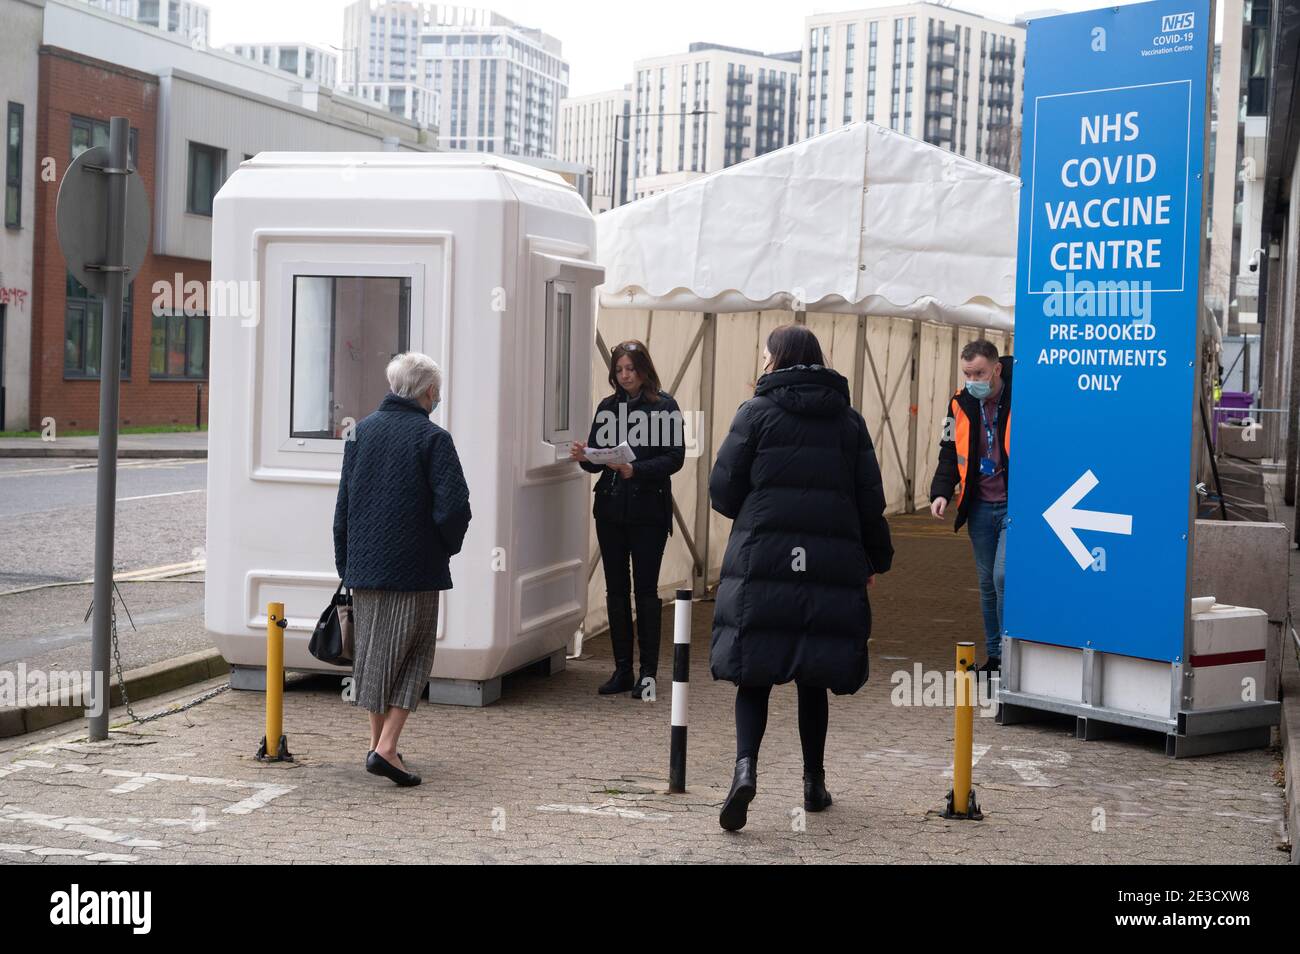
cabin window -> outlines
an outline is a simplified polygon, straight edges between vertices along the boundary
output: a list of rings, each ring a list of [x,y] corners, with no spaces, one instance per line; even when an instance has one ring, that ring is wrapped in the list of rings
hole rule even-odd
[[[409,348],[411,283],[410,277],[319,275],[294,275],[293,294],[290,437],[342,439],[348,421],[355,422],[375,410],[389,390],[385,370],[391,358]]]
[[[569,282],[549,281],[547,286],[545,388],[545,440],[553,444],[565,440],[570,429],[571,358],[572,325],[574,289]]]

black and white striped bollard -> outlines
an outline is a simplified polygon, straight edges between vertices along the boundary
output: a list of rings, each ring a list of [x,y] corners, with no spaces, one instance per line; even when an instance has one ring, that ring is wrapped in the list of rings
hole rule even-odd
[[[677,589],[674,610],[674,626],[673,677],[671,707],[671,727],[669,793],[684,793],[686,789],[689,665],[691,627],[692,591],[688,589]]]

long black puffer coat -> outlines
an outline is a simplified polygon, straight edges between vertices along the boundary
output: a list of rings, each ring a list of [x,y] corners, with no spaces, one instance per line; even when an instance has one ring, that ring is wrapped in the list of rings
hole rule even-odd
[[[796,366],[762,375],[753,398],[740,406],[710,476],[712,509],[734,520],[724,557],[715,608],[711,653],[712,676],[740,685],[761,686],[793,681],[843,694],[855,692],[866,682],[871,615],[865,586],[870,575],[889,570],[893,553],[887,521],[881,475],[869,434],[861,415],[851,407],[846,378],[822,366]]]

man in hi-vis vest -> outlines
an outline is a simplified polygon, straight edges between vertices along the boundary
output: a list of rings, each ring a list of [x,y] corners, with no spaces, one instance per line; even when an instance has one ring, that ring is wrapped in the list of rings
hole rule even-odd
[[[939,458],[930,493],[932,514],[941,520],[954,497],[957,509],[954,531],[968,525],[978,573],[988,659],[979,671],[1000,671],[1000,644],[1005,568],[1005,530],[1007,515],[1012,357],[1000,357],[996,345],[980,338],[967,344],[960,353],[960,366],[966,383],[952,398],[941,441]]]

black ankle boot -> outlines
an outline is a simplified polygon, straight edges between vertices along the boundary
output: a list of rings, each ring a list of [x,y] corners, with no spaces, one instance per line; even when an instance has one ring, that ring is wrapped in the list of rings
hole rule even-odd
[[[616,669],[609,679],[598,688],[598,694],[603,695],[621,694],[633,689],[635,683],[632,671]]]
[[[607,606],[611,644],[615,665],[615,671],[608,681],[599,687],[598,694],[607,695],[630,692],[635,683],[633,672],[633,627],[631,601],[627,596],[607,596]]]
[[[804,809],[809,812],[819,812],[832,805],[832,798],[825,786],[825,774],[824,770],[814,772],[805,770],[803,777],[804,787]]]
[[[736,761],[732,785],[719,817],[719,822],[722,828],[729,831],[737,831],[744,827],[747,821],[747,807],[756,795],[756,757],[743,757]]]

